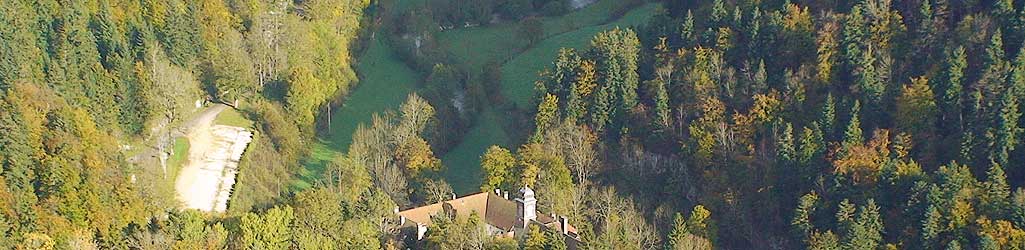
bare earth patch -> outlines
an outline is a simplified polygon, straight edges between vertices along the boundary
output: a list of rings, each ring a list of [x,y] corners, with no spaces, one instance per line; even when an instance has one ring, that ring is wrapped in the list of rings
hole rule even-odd
[[[252,139],[252,132],[240,127],[221,125],[213,125],[213,120],[222,109],[204,114],[202,119],[197,119],[186,136],[190,145],[188,159],[178,176],[175,186],[178,199],[182,201],[185,208],[196,209],[209,212],[225,212],[226,207],[237,172],[238,163],[247,145]]]

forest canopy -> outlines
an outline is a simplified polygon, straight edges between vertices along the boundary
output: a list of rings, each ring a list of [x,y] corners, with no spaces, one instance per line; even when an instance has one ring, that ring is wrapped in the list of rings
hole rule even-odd
[[[693,0],[478,0],[378,1],[364,0],[0,0],[0,249],[815,249],[1025,249],[1025,118],[1020,105],[1025,98],[1025,0],[863,0],[859,1]],[[243,156],[227,213],[211,213],[182,209],[174,189],[175,171],[145,152],[164,152],[180,146],[181,128],[213,102],[240,113],[255,135]],[[480,171],[462,174],[474,193],[511,199],[504,191],[524,190],[561,230],[524,223],[514,234],[496,233],[485,213],[428,215],[430,230],[408,236],[400,210],[449,205],[460,188],[444,172],[468,167]],[[386,46],[386,55],[413,74],[415,91],[401,94],[401,103],[368,113],[341,145],[325,141],[336,109],[345,107],[356,85],[373,85],[355,67],[370,46]],[[442,154],[454,152],[486,118],[483,114],[499,115],[510,143],[486,147],[475,166],[453,166]],[[543,70],[516,86],[534,89],[528,99],[503,92],[510,57],[551,47],[545,61],[529,61]],[[642,25],[611,25],[630,10],[650,10]],[[457,41],[460,34],[482,34],[499,41],[485,46]],[[558,43],[582,30],[593,30],[581,44]],[[365,71],[399,69],[368,57]]]

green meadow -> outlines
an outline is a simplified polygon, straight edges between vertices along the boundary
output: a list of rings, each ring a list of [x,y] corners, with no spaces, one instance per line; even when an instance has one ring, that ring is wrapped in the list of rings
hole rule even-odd
[[[311,155],[305,162],[305,167],[299,171],[297,179],[292,182],[292,188],[302,189],[308,187],[322,175],[327,162],[347,150],[352,141],[352,135],[360,124],[369,123],[373,114],[397,109],[410,93],[414,92],[419,76],[396,57],[390,47],[379,39],[374,39],[365,53],[359,59],[357,66],[357,71],[361,81],[349,95],[340,109],[334,111],[331,117],[331,125],[327,131],[322,131],[311,150]]]
[[[472,72],[476,72],[489,62],[502,62],[502,74],[501,91],[508,101],[522,108],[529,105],[534,81],[545,65],[536,63],[551,61],[560,47],[585,48],[594,35],[604,30],[642,24],[659,8],[660,4],[648,4],[637,7],[620,16],[614,16],[614,10],[620,3],[614,0],[601,0],[593,4],[562,16],[542,18],[546,38],[529,47],[517,34],[520,25],[516,22],[505,22],[484,26],[446,30],[437,35],[439,42],[445,44],[444,48]],[[301,170],[291,184],[292,189],[303,189],[311,186],[321,177],[328,161],[347,150],[352,140],[352,135],[358,125],[369,123],[373,114],[397,109],[409,94],[417,90],[416,84],[422,77],[397,58],[392,49],[380,39],[374,39],[365,53],[358,58],[357,70],[361,81],[349,95],[341,108],[332,112],[330,129],[321,132]],[[445,168],[440,174],[458,194],[477,192],[482,174],[479,158],[490,145],[509,147],[514,141],[503,128],[503,124],[514,122],[491,103],[482,111],[475,124],[457,145],[440,157]],[[396,2],[396,9],[407,9],[423,3],[418,0]]]

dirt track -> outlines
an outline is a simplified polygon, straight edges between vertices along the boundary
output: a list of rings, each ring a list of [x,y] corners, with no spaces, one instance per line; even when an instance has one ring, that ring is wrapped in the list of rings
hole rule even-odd
[[[240,142],[242,150],[249,141],[244,129],[240,128],[213,124],[215,119],[220,112],[228,107],[224,105],[219,104],[206,110],[184,125],[188,130],[185,135],[190,144],[187,161],[180,171],[175,184],[178,199],[182,201],[186,208],[193,208],[205,211],[223,211],[227,198],[225,190],[229,190],[234,181],[234,170],[241,155],[241,149],[234,150]]]

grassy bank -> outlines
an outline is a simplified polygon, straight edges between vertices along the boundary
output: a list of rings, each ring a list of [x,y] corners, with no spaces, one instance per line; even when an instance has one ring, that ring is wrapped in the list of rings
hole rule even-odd
[[[352,141],[352,136],[359,124],[369,123],[373,114],[397,109],[410,93],[414,92],[419,78],[415,72],[398,59],[390,47],[379,38],[373,40],[364,55],[359,58],[357,66],[357,73],[360,77],[360,82],[350,94],[340,109],[333,112],[329,129],[321,133],[311,148],[311,154],[304,164],[304,168],[297,174],[299,178],[293,181],[291,187],[300,189],[308,187],[322,176],[325,167],[328,161],[347,151]]]

